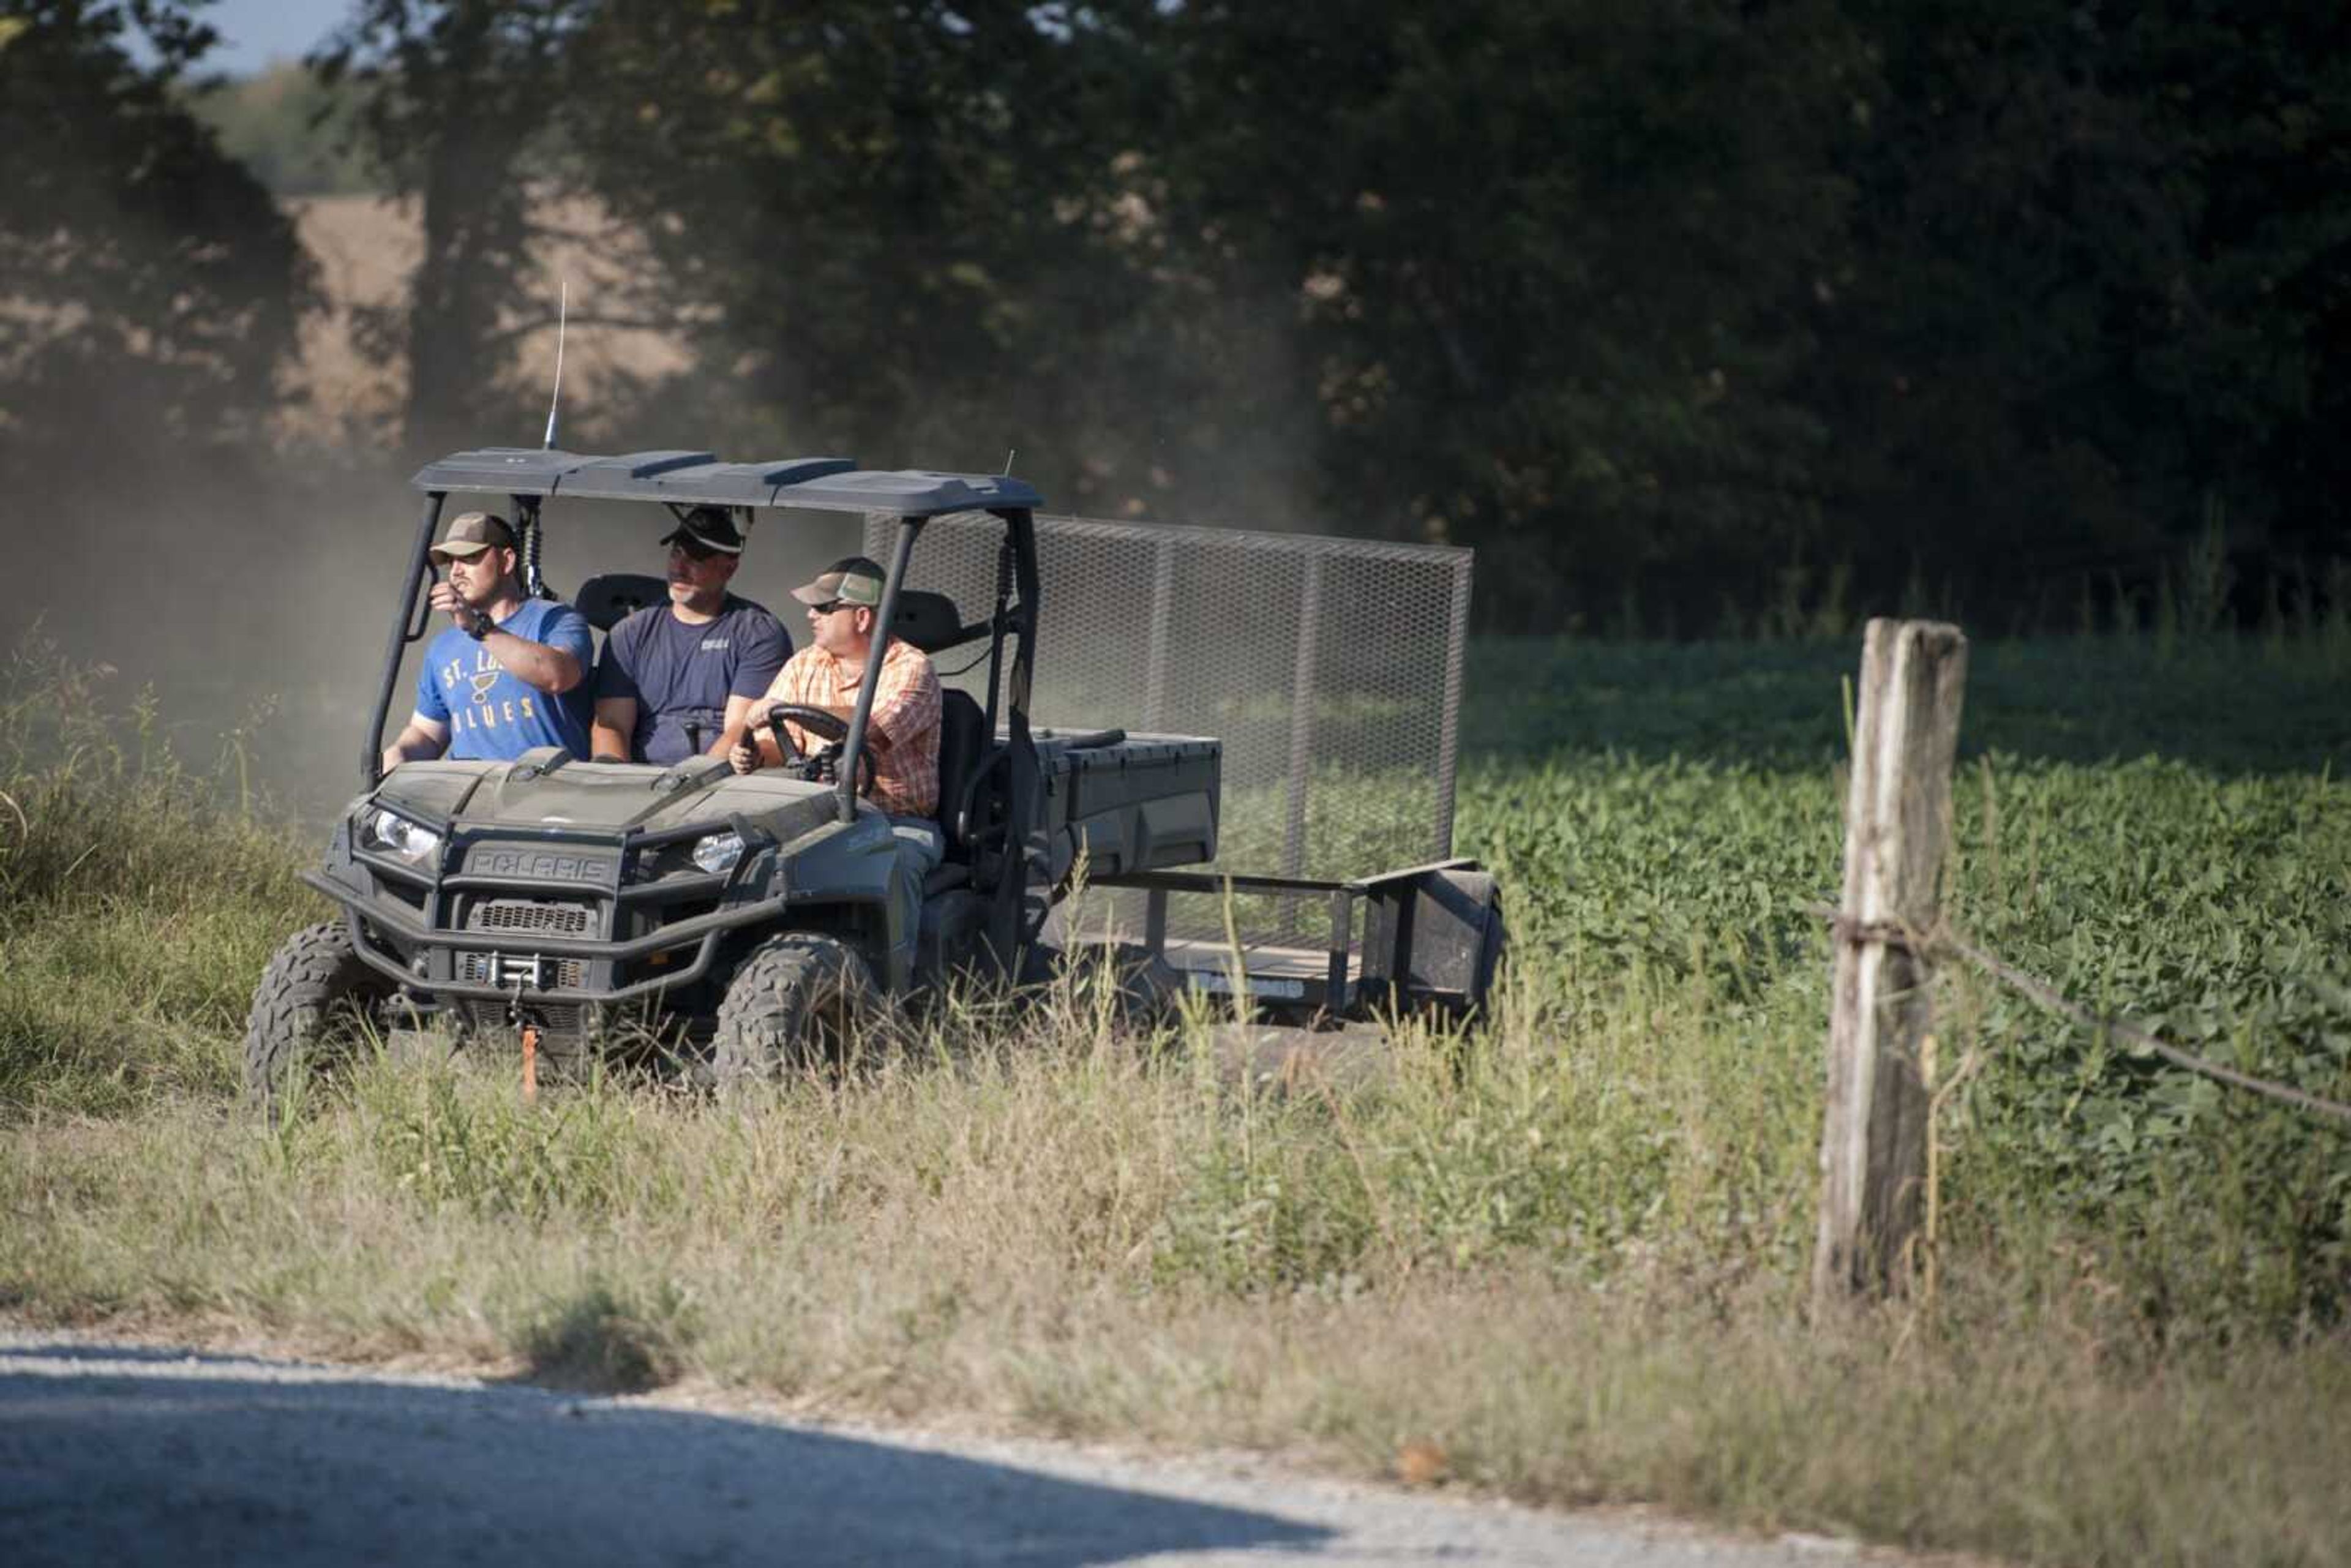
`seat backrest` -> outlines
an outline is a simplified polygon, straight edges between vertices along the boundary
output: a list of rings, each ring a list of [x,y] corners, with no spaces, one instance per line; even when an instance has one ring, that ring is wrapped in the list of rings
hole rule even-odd
[[[604,573],[588,578],[581,584],[572,604],[598,631],[608,633],[628,615],[647,606],[670,602],[665,577],[629,573]]]
[[[648,574],[608,573],[589,577],[582,583],[573,602],[574,608],[599,631],[608,634],[627,616],[649,606],[670,603],[667,579]],[[748,608],[765,612],[764,606],[730,593],[725,597],[728,608]]]
[[[959,611],[949,598],[943,593],[903,588],[898,594],[890,633],[929,654],[954,644],[963,627]]]
[[[936,814],[949,856],[959,856],[965,847],[957,837],[954,820],[967,782],[987,742],[985,712],[972,696],[959,689],[945,688],[941,694],[942,707],[939,754],[939,801]]]

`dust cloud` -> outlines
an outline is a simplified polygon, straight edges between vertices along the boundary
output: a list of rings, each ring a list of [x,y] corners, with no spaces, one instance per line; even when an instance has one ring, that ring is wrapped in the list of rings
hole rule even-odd
[[[12,507],[8,528],[15,581],[0,608],[0,642],[16,651],[37,643],[78,664],[112,668],[100,689],[110,708],[126,712],[142,689],[157,698],[161,727],[183,761],[237,784],[237,749],[244,749],[243,779],[299,821],[321,821],[358,790],[381,670],[400,610],[423,500],[400,465],[360,455],[314,455],[238,485],[198,473],[131,490],[78,484]],[[616,503],[555,503],[546,507],[542,570],[549,587],[562,598],[595,571],[662,571],[671,518],[660,507]],[[856,517],[763,512],[734,585],[737,594],[775,607],[801,642],[787,591],[858,545],[862,526]],[[404,647],[387,728],[394,731],[411,707],[422,642]],[[453,496],[444,517],[468,503]],[[447,622],[434,616],[425,640]],[[501,497],[482,503],[510,513]]]
[[[371,197],[287,203],[319,270],[326,303],[303,321],[299,361],[287,368],[270,424],[238,444],[198,449],[132,423],[90,430],[78,451],[4,454],[17,479],[0,515],[0,539],[13,580],[0,601],[0,654],[38,647],[112,672],[98,689],[110,712],[127,714],[142,692],[156,699],[158,726],[183,761],[304,824],[324,821],[355,793],[422,502],[396,439],[406,380],[400,361],[370,351],[370,323],[400,308],[417,254],[413,207]],[[1138,519],[1283,529],[1306,516],[1307,444],[1264,418],[1237,426],[1219,463],[1183,462],[1179,440],[1155,428],[1154,404],[1196,406],[1200,387],[1243,366],[1250,385],[1288,383],[1291,302],[1274,296],[1218,303],[1213,366],[1176,345],[1143,386],[1131,364],[1108,402],[1075,386],[1044,404],[1071,411],[1068,432],[1014,429],[988,408],[926,411],[923,430],[848,453],[871,466],[993,471],[1018,447],[1016,471],[1041,487],[1051,508]],[[592,288],[616,287],[587,253],[552,249],[540,260],[546,304],[569,277],[574,320],[566,340],[561,446],[590,453],[716,444],[730,461],[803,455],[831,444],[774,440],[747,451],[695,418],[726,402],[725,382],[689,361],[681,338],[596,322]],[[550,503],[541,566],[559,598],[597,571],[660,571],[668,514],[650,505]],[[833,514],[761,512],[734,591],[779,611],[797,644],[805,638],[788,590],[862,543],[862,519]],[[474,445],[538,445],[544,423],[556,340],[552,308],[510,335],[483,372],[509,392],[497,428],[482,429]],[[405,647],[386,725],[392,733],[410,709],[421,643]],[[1080,669],[1117,651],[1061,643],[1047,652],[1058,666]],[[1114,408],[1135,413],[1136,428],[1087,433]],[[595,234],[595,214],[566,211],[556,230]],[[121,409],[134,408],[135,363],[120,372]],[[747,428],[738,407],[718,423]],[[781,429],[772,412],[747,427]]]

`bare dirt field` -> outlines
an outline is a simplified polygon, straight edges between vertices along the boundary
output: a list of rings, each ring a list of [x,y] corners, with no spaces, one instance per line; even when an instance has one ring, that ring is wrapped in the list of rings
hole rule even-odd
[[[374,195],[287,199],[302,243],[317,260],[327,307],[306,323],[301,363],[289,374],[282,434],[295,438],[329,439],[381,434],[396,415],[405,389],[405,371],[398,354],[371,352],[361,326],[365,312],[395,304],[421,258],[421,229],[415,204]],[[544,203],[534,220],[550,235],[539,261],[541,309],[510,324],[522,329],[496,372],[537,388],[552,385],[559,293],[568,278],[575,323],[566,337],[564,373],[567,384],[583,402],[594,402],[599,386],[617,371],[653,378],[683,370],[690,362],[673,335],[660,329],[601,324],[596,318],[648,265],[635,235],[590,202],[569,200]]]

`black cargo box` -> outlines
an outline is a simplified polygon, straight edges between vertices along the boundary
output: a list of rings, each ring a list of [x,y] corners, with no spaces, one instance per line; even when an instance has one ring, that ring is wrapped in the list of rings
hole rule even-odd
[[[1050,870],[1057,882],[1082,848],[1092,877],[1201,864],[1217,854],[1221,743],[1214,738],[1167,736],[1058,737],[1046,730],[1036,740],[1046,798],[1043,823],[1050,848]]]

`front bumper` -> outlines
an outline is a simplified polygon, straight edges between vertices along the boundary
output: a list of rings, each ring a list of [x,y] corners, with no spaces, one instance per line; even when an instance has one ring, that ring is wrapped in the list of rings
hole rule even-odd
[[[790,892],[669,924],[647,935],[619,940],[428,926],[378,901],[353,899],[350,889],[319,873],[305,872],[304,881],[343,905],[357,956],[393,980],[442,997],[564,1005],[624,1002],[697,981],[708,972],[726,934],[760,922],[777,920],[796,901]],[[524,975],[546,973],[546,960],[577,959],[589,966],[620,967],[674,953],[691,944],[693,955],[684,965],[621,984],[569,988],[529,984]],[[493,965],[494,974],[517,977],[514,984],[461,978],[455,960],[462,955],[512,956],[537,965]],[[446,955],[454,961],[444,968],[433,962],[434,955]]]
[[[304,871],[304,881],[341,906],[357,957],[420,999],[496,1004],[546,1015],[576,1016],[576,1009],[646,1000],[708,977],[733,933],[785,920],[796,905],[840,903],[855,890],[786,884],[775,836],[739,817],[653,833],[424,823],[444,836],[441,847],[425,863],[414,864],[351,844],[340,832],[325,871]],[[745,840],[742,859],[723,874],[665,870],[652,862],[705,835],[731,829]],[[519,863],[564,868],[559,875],[516,874],[503,868]],[[487,862],[502,867],[496,875],[473,870]]]

